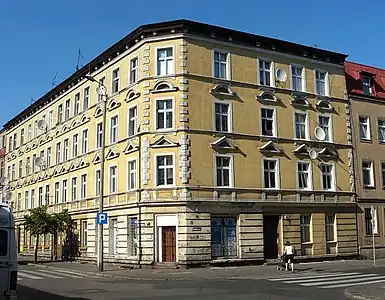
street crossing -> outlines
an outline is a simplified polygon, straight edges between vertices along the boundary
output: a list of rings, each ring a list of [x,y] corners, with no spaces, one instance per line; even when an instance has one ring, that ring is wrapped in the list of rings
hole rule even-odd
[[[372,273],[348,272],[338,272],[334,273],[317,273],[317,275],[306,274],[298,276],[294,273],[290,273],[285,277],[274,278],[266,279],[272,282],[280,282],[286,284],[300,285],[300,286],[324,289],[343,288],[359,285],[365,285],[385,282],[385,276],[380,274]]]
[[[74,279],[91,278],[95,278],[98,276],[94,276],[83,273],[76,272],[68,270],[58,269],[46,269],[40,268],[38,269],[33,269],[35,270],[27,269],[20,269],[18,272],[18,281],[23,281],[24,279],[33,280],[56,279],[70,279],[68,278]]]

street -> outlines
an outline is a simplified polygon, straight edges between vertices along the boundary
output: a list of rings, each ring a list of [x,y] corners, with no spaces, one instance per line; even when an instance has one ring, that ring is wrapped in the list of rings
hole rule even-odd
[[[283,299],[345,299],[344,292],[347,287],[359,285],[370,286],[374,283],[385,285],[385,267],[374,268],[369,266],[360,268],[348,265],[339,267],[332,264],[326,265],[323,269],[318,266],[302,267],[294,273],[276,271],[274,266],[268,267],[247,267],[223,269],[189,270],[177,270],[165,272],[165,280],[153,280],[149,278],[142,280],[135,280],[107,277],[101,277],[96,274],[93,275],[89,272],[81,271],[82,265],[74,264],[72,267],[64,264],[58,264],[57,267],[49,267],[29,265],[19,267],[19,278],[18,295],[20,300],[81,299],[99,300],[106,299],[112,300],[123,299],[194,299],[198,297],[202,300],[215,299]],[[199,272],[201,278],[191,279],[195,272]],[[170,275],[180,272],[179,279]],[[69,269],[76,266],[79,270],[74,271]],[[222,278],[225,271],[227,278]],[[218,273],[218,278],[212,275]],[[167,280],[168,276],[174,279]],[[85,271],[87,266],[83,266]]]

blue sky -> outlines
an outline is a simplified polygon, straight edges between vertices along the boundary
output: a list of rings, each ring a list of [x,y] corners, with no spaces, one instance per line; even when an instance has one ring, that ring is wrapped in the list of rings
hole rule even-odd
[[[286,0],[265,1],[257,0],[239,1],[221,0],[177,0],[158,1],[150,0],[116,0],[112,1],[90,0],[68,0],[64,1],[42,0],[0,0],[0,79],[1,93],[0,126],[31,104],[32,98],[36,100],[51,89],[53,77],[57,74],[56,85],[75,71],[77,60],[77,53],[80,48],[86,63],[141,24],[184,18],[305,44],[349,54],[349,60],[379,67],[385,69],[385,43],[383,39],[385,0],[373,0],[366,3],[356,0],[326,0],[320,1],[298,0],[294,1]]]

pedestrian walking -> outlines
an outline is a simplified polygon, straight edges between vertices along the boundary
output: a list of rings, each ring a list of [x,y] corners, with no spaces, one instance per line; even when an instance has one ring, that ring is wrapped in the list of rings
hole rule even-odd
[[[288,269],[288,265],[290,264],[291,271],[294,272],[294,248],[289,241],[287,241],[285,247],[284,254],[285,252],[286,261],[285,266],[286,272]]]

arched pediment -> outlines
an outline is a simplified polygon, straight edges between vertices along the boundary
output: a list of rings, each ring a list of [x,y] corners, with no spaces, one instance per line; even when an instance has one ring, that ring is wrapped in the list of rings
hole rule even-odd
[[[330,103],[330,101],[326,100],[319,100],[316,105],[316,107],[318,110],[322,110],[331,111],[333,110],[333,108]]]
[[[259,95],[258,94],[257,99],[261,101],[264,101],[277,102],[278,100],[274,92],[270,91],[264,91]]]
[[[167,81],[161,81],[157,83],[156,83],[154,87],[151,91],[151,93],[169,92],[177,91],[179,89],[176,87],[171,83]]]
[[[235,96],[237,94],[232,90],[230,86],[225,84],[219,84],[210,90],[210,91],[211,94],[216,95]]]
[[[101,107],[100,106],[96,108],[94,113],[94,117],[96,118],[102,115],[103,113],[103,111]]]
[[[140,93],[136,92],[136,90],[132,89],[131,89],[127,92],[125,101],[128,102],[138,98],[139,96],[140,98]]]
[[[310,103],[309,102],[306,98],[307,97],[299,96],[298,96],[293,99],[292,99],[291,103],[293,106],[306,107],[310,107]]]
[[[108,111],[111,111],[119,107],[120,107],[121,103],[119,102],[115,99],[111,99],[108,105]]]

